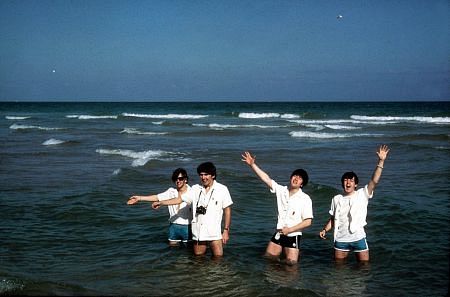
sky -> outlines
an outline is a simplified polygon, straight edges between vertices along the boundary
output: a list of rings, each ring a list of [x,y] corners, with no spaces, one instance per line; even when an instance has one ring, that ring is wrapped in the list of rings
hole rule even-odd
[[[0,101],[293,101],[450,101],[450,2],[446,0],[295,0],[180,1],[56,0],[24,0],[18,1],[0,0]]]

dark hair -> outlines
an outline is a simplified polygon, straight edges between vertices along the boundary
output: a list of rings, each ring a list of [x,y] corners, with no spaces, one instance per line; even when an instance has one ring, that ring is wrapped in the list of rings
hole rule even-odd
[[[303,181],[301,186],[302,188],[308,184],[309,178],[307,172],[303,169],[297,169],[293,171],[290,177],[291,179],[294,176],[299,176],[301,177]]]
[[[203,172],[211,175],[214,176],[214,180],[216,176],[216,169],[215,165],[211,162],[205,162],[201,164],[197,167],[197,173],[199,174]]]
[[[172,176],[172,181],[175,182],[180,174],[182,174],[182,176],[186,178],[187,182],[188,180],[188,175],[186,170],[182,168],[178,168],[174,170]]]
[[[359,182],[358,176],[352,171],[348,172],[347,172],[342,175],[341,180],[341,184],[343,188],[344,186],[344,180],[346,179],[350,179],[354,178],[356,184],[360,183]]]

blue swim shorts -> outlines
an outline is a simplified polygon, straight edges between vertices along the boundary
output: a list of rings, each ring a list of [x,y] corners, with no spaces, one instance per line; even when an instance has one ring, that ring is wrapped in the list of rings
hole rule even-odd
[[[186,242],[191,241],[192,238],[191,225],[183,225],[179,224],[171,223],[169,227],[169,236],[168,240],[170,241],[181,242],[179,241]]]
[[[351,242],[341,242],[335,241],[334,243],[334,247],[336,250],[348,252],[350,251],[359,252],[367,251],[369,250],[366,238],[357,241]]]

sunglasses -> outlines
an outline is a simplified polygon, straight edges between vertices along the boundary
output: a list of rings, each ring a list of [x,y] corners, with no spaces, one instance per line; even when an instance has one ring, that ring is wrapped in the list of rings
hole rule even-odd
[[[175,181],[182,181],[186,179],[186,177],[177,177]]]

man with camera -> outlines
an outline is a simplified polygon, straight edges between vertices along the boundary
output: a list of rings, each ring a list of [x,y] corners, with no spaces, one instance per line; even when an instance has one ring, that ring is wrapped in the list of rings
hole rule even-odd
[[[202,255],[206,254],[208,244],[214,257],[219,257],[223,256],[223,246],[229,239],[229,235],[231,220],[231,206],[233,203],[228,188],[224,185],[216,181],[216,168],[212,162],[206,162],[199,165],[197,169],[200,179],[201,185],[194,185],[187,195],[182,196],[179,194],[177,198],[154,202],[152,208],[158,208],[162,205],[170,205],[179,204],[184,201],[192,205],[193,216],[192,225],[193,244],[194,255]],[[222,233],[222,217],[224,217],[224,227]]]

